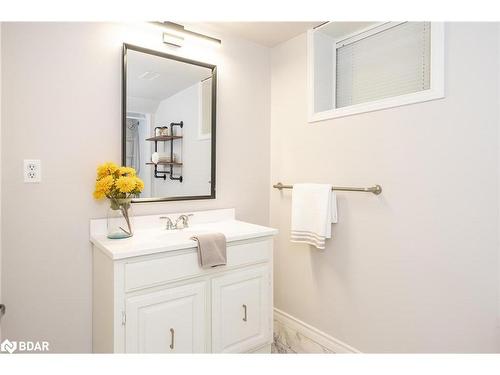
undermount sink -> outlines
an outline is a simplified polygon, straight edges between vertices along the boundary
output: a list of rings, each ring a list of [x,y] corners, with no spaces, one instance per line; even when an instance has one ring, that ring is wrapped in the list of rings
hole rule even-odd
[[[193,245],[196,242],[191,238],[198,234],[214,232],[213,231],[205,230],[194,228],[185,228],[183,229],[175,229],[167,230],[163,229],[152,231],[151,235],[147,235],[148,239],[144,240],[161,241],[165,243],[165,244],[173,242],[184,241],[193,241]]]
[[[158,237],[163,238],[173,236],[185,236],[189,237],[193,236],[197,234],[205,233],[209,233],[213,231],[208,230],[194,227],[187,227],[189,228],[179,229],[175,229],[165,230],[159,231],[161,232],[157,234]]]
[[[160,232],[160,235],[167,235],[174,234],[172,235],[183,234],[188,234],[200,231],[195,228],[190,227],[192,228],[174,229],[165,229]]]

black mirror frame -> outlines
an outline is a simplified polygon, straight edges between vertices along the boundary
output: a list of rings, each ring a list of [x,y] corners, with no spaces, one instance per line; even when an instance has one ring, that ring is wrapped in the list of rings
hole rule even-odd
[[[132,203],[160,202],[169,201],[190,200],[215,199],[216,195],[215,182],[216,184],[216,112],[217,90],[217,66],[210,64],[189,59],[133,45],[125,43],[123,44],[122,65],[122,165],[126,164],[126,116],[127,110],[126,106],[127,86],[127,51],[131,50],[161,57],[199,66],[211,69],[212,73],[212,109],[211,120],[212,124],[211,129],[211,184],[210,195],[192,196],[159,197],[145,198],[133,198]]]

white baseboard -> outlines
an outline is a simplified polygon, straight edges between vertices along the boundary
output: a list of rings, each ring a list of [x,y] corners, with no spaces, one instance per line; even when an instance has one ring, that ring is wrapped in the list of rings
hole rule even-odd
[[[304,337],[308,342],[312,342],[316,347],[321,348],[323,352],[344,353],[361,353],[360,351],[341,341],[323,332],[276,308],[274,308],[274,319],[278,324],[283,326],[288,331],[294,332],[296,336],[300,338],[300,336]],[[294,346],[294,343],[286,342],[288,343],[279,343],[289,347],[293,351],[299,352],[304,352],[304,348],[302,344],[298,351]],[[280,327],[275,327],[275,333],[278,328]],[[318,352],[316,351],[305,351],[306,352]],[[277,334],[279,341],[280,334]]]

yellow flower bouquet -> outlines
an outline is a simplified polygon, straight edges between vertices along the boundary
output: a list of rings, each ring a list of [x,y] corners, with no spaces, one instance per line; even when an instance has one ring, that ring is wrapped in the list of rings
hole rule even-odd
[[[98,166],[97,171],[97,176],[93,195],[95,199],[100,200],[106,198],[110,199],[110,209],[108,213],[108,237],[113,239],[130,237],[133,235],[130,216],[131,199],[138,196],[144,188],[144,182],[137,176],[134,168],[128,167],[121,167],[111,161]]]

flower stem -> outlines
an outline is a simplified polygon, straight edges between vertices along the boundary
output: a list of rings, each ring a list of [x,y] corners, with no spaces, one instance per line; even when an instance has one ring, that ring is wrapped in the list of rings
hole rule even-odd
[[[127,231],[120,227],[120,229],[127,233],[128,235],[132,235],[132,230],[129,216],[128,211],[129,210],[121,205],[120,204],[120,208],[125,219],[127,223],[128,231]]]

